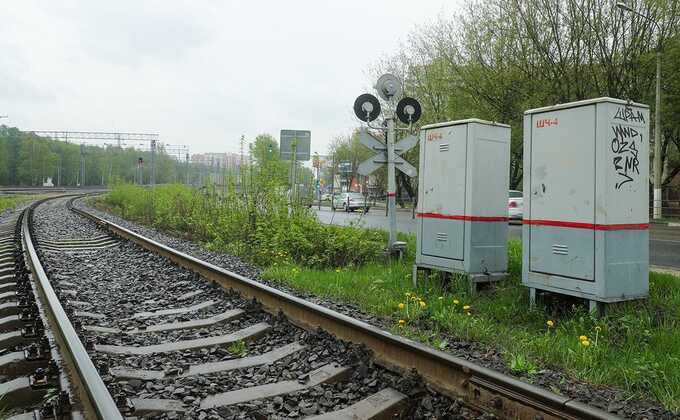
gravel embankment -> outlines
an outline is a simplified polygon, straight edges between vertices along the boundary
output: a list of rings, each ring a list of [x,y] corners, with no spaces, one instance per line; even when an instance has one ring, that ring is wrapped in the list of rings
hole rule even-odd
[[[321,331],[308,332],[295,327],[284,318],[271,315],[261,310],[257,304],[243,299],[236,293],[212,286],[205,280],[127,241],[121,241],[105,249],[80,251],[41,251],[43,264],[61,296],[73,323],[78,324],[81,337],[112,394],[118,398],[169,399],[182,401],[190,419],[300,418],[343,408],[386,388],[393,388],[407,395],[413,403],[413,408],[406,418],[476,418],[460,402],[447,399],[429,389],[416,377],[397,375],[374,364],[369,353],[362,347],[340,341]],[[310,372],[328,364],[350,367],[350,376],[336,383],[318,385],[291,394],[214,409],[201,408],[201,402],[211,395],[286,380],[305,382]],[[105,233],[93,223],[67,210],[63,198],[38,207],[33,218],[37,240],[88,239],[100,237]],[[227,335],[263,324],[270,326],[264,334],[245,341],[243,352],[238,354],[227,345],[195,348],[168,352],[158,351],[148,354],[118,354],[105,351],[106,346],[144,346],[174,343]],[[219,362],[260,355],[293,342],[305,347],[271,364],[185,377],[169,376],[171,371],[211,362]],[[156,332],[128,333],[135,329],[151,328],[155,325],[209,318],[232,310],[243,310],[240,316],[205,327]],[[114,373],[120,369],[140,369],[168,373],[164,379],[120,378]],[[247,276],[257,276],[258,270],[233,257],[222,256],[219,265]],[[176,314],[156,314],[157,311],[190,307],[202,304],[202,309]],[[196,255],[200,248],[185,242],[183,250]],[[155,416],[159,418],[178,418],[179,412],[169,412]],[[93,326],[111,328],[106,333],[89,329]],[[179,248],[182,241],[169,242],[166,235],[162,241]],[[210,258],[210,254],[202,253],[200,258]]]
[[[260,270],[237,257],[205,249],[200,244],[147,227],[121,218],[113,214],[91,207],[81,199],[75,202],[76,206],[171,247],[231,271],[267,284],[294,295],[387,330],[396,320],[373,316],[365,313],[353,305],[328,298],[316,296],[294,290],[281,284],[264,281],[259,277]],[[680,416],[669,411],[652,401],[631,399],[620,390],[612,388],[596,386],[571,379],[561,371],[550,369],[543,369],[531,375],[520,375],[520,379],[623,417],[638,419],[676,419]],[[510,375],[514,374],[507,366],[500,351],[495,347],[474,342],[462,341],[453,337],[446,337],[448,342],[444,351],[481,365]]]

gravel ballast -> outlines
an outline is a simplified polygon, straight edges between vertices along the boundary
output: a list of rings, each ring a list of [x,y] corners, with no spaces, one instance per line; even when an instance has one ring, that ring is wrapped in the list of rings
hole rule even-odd
[[[324,297],[320,297],[294,290],[281,284],[264,281],[259,276],[261,270],[235,256],[208,250],[195,242],[129,221],[90,206],[82,199],[74,201],[76,206],[178,250],[231,271],[277,288],[291,294],[384,329],[389,329],[396,320],[373,316],[362,311],[351,304]],[[519,379],[550,390],[617,415],[628,418],[643,419],[674,419],[678,416],[652,401],[631,400],[621,389],[597,386],[574,380],[559,370],[543,369],[531,375],[519,375]],[[446,337],[448,342],[445,351],[462,358],[509,375],[518,376],[509,369],[498,349],[492,346],[479,343],[459,340],[454,337]]]
[[[443,397],[427,387],[417,375],[398,375],[374,364],[370,353],[363,347],[338,340],[323,331],[305,331],[293,325],[283,316],[265,313],[256,302],[243,299],[237,293],[214,286],[204,279],[130,242],[122,240],[107,248],[75,251],[40,249],[41,260],[63,303],[110,391],[117,400],[134,399],[171,399],[183,402],[186,418],[223,419],[299,418],[341,409],[386,388],[396,389],[408,397],[412,408],[404,418],[488,418],[472,412],[457,401]],[[311,371],[332,364],[349,367],[349,375],[336,383],[325,383],[285,395],[213,409],[201,408],[201,402],[211,395],[282,381],[306,382]],[[91,222],[66,209],[67,199],[56,199],[39,206],[34,213],[34,230],[37,240],[80,240],[100,237],[106,233]],[[300,343],[304,348],[273,363],[208,374],[180,377],[169,375],[161,379],[126,379],[114,375],[116,369],[139,369],[166,372],[206,363],[222,362],[260,355],[290,343]],[[221,345],[147,354],[121,354],[102,351],[107,346],[151,346],[229,335],[263,323],[269,326],[267,332],[234,347]],[[134,334],[125,333],[161,324],[208,318],[231,310],[244,311],[238,317],[206,327]],[[260,271],[236,258],[223,255],[218,265],[243,275],[257,278]],[[181,418],[181,412],[151,414],[155,418]],[[159,312],[199,306],[197,310],[171,314]],[[90,330],[88,326],[106,327],[116,332],[104,333]],[[193,247],[181,249],[196,256],[201,247],[186,243]],[[180,249],[181,241],[169,243],[166,236],[163,242]],[[215,261],[208,252],[199,257]]]

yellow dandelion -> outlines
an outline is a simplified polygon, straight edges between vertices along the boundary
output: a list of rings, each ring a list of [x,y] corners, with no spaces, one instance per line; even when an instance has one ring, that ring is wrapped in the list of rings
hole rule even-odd
[[[471,313],[470,312],[466,312],[467,315],[470,316],[471,316]]]
[[[399,303],[398,306],[399,309],[403,309],[405,308],[405,304],[403,303]]]
[[[582,336],[579,336],[579,341],[584,342],[582,341],[587,341],[588,339],[588,337],[584,335],[580,335]]]
[[[468,311],[470,310],[471,306],[469,305],[465,305],[464,307],[463,305],[463,310]]]
[[[419,300],[419,304],[421,308],[425,308],[426,306],[426,302],[425,302],[421,300],[420,302]]]
[[[334,271],[336,271],[336,273],[340,273],[341,271],[342,270],[338,268]]]
[[[590,345],[590,341],[588,340],[582,340],[581,343],[582,346],[585,347],[589,347]]]
[[[459,300],[455,299],[454,298],[453,303],[454,305],[458,305],[460,303]]]
[[[548,327],[551,328],[555,327],[554,326],[554,322],[551,320],[549,320],[546,322]]]
[[[405,320],[401,319],[398,322],[399,326],[404,326],[406,322]]]

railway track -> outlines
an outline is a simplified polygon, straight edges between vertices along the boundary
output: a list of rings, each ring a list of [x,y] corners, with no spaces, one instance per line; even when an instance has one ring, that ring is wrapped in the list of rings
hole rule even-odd
[[[615,416],[389,333],[362,322],[282,292],[183,253],[72,206],[72,198],[59,198],[33,206],[19,218],[0,227],[2,235],[13,225],[11,240],[0,239],[0,259],[7,240],[17,264],[12,275],[16,285],[30,283],[36,294],[33,318],[44,319],[31,345],[50,352],[38,373],[53,382],[32,400],[11,405],[16,418],[34,418],[51,410],[63,417],[112,418],[133,417],[218,419],[311,418],[325,419],[416,418],[611,419]],[[23,254],[30,271],[24,270]]]

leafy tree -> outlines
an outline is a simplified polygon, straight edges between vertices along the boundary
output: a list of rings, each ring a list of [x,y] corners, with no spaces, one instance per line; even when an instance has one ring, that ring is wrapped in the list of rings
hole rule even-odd
[[[669,177],[677,167],[674,152],[677,104],[673,102],[677,91],[677,38],[680,33],[680,3],[673,0],[634,0],[629,5],[659,23],[660,30],[650,21],[617,9],[610,0],[470,0],[457,16],[443,17],[433,25],[422,27],[413,32],[397,54],[381,61],[372,73],[391,71],[403,76],[405,92],[421,99],[425,110],[421,124],[471,117],[476,117],[510,124],[512,128],[510,184],[515,189],[522,181],[522,117],[526,109],[601,96],[613,96],[654,105],[655,49],[658,43],[664,50],[664,112],[669,125],[664,130],[664,161],[668,155]]]

